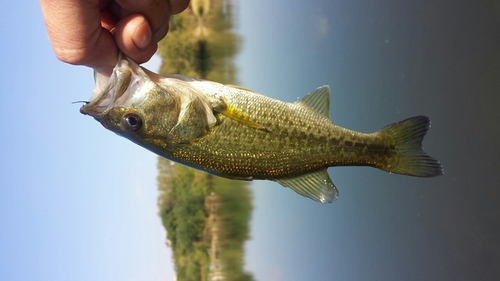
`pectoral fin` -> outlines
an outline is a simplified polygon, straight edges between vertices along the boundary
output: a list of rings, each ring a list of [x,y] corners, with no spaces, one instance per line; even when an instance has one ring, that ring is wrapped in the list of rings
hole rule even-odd
[[[296,177],[279,179],[275,180],[277,182],[286,187],[288,187],[301,195],[322,203],[330,203],[336,200],[339,194],[337,189],[331,180],[328,174],[326,169]]]
[[[244,112],[242,110],[227,103],[222,99],[221,99],[212,105],[214,110],[215,111],[220,113],[227,117],[244,125],[250,127],[257,129],[268,131],[265,127],[259,124],[254,121]]]

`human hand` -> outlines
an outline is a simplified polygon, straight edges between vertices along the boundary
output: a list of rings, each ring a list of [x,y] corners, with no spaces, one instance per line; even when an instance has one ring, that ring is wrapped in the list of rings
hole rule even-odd
[[[50,40],[57,58],[64,62],[77,65],[86,65],[105,75],[110,75],[117,61],[117,55],[118,49],[138,63],[146,62],[153,56],[157,49],[157,42],[167,34],[170,15],[179,13],[189,6],[189,0],[39,0]]]

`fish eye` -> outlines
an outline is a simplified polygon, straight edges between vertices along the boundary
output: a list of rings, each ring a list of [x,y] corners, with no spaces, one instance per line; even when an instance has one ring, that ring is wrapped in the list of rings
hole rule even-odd
[[[140,117],[138,115],[134,114],[131,113],[124,116],[122,122],[125,128],[130,131],[137,132],[142,126],[142,121]]]

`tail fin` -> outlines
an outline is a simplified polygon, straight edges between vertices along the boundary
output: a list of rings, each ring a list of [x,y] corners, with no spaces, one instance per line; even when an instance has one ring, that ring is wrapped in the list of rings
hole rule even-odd
[[[426,154],[421,144],[424,137],[430,127],[430,121],[428,117],[424,116],[417,116],[386,126],[378,132],[388,138],[394,143],[398,158],[397,164],[386,168],[382,167],[381,169],[392,173],[403,174],[421,177],[432,177],[444,174],[440,162]]]

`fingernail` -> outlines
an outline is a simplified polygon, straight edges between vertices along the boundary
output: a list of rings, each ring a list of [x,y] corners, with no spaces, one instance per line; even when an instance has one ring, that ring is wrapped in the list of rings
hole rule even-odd
[[[151,41],[152,33],[147,22],[144,19],[141,24],[137,27],[134,33],[131,38],[131,39],[136,47],[140,49],[147,47]]]

